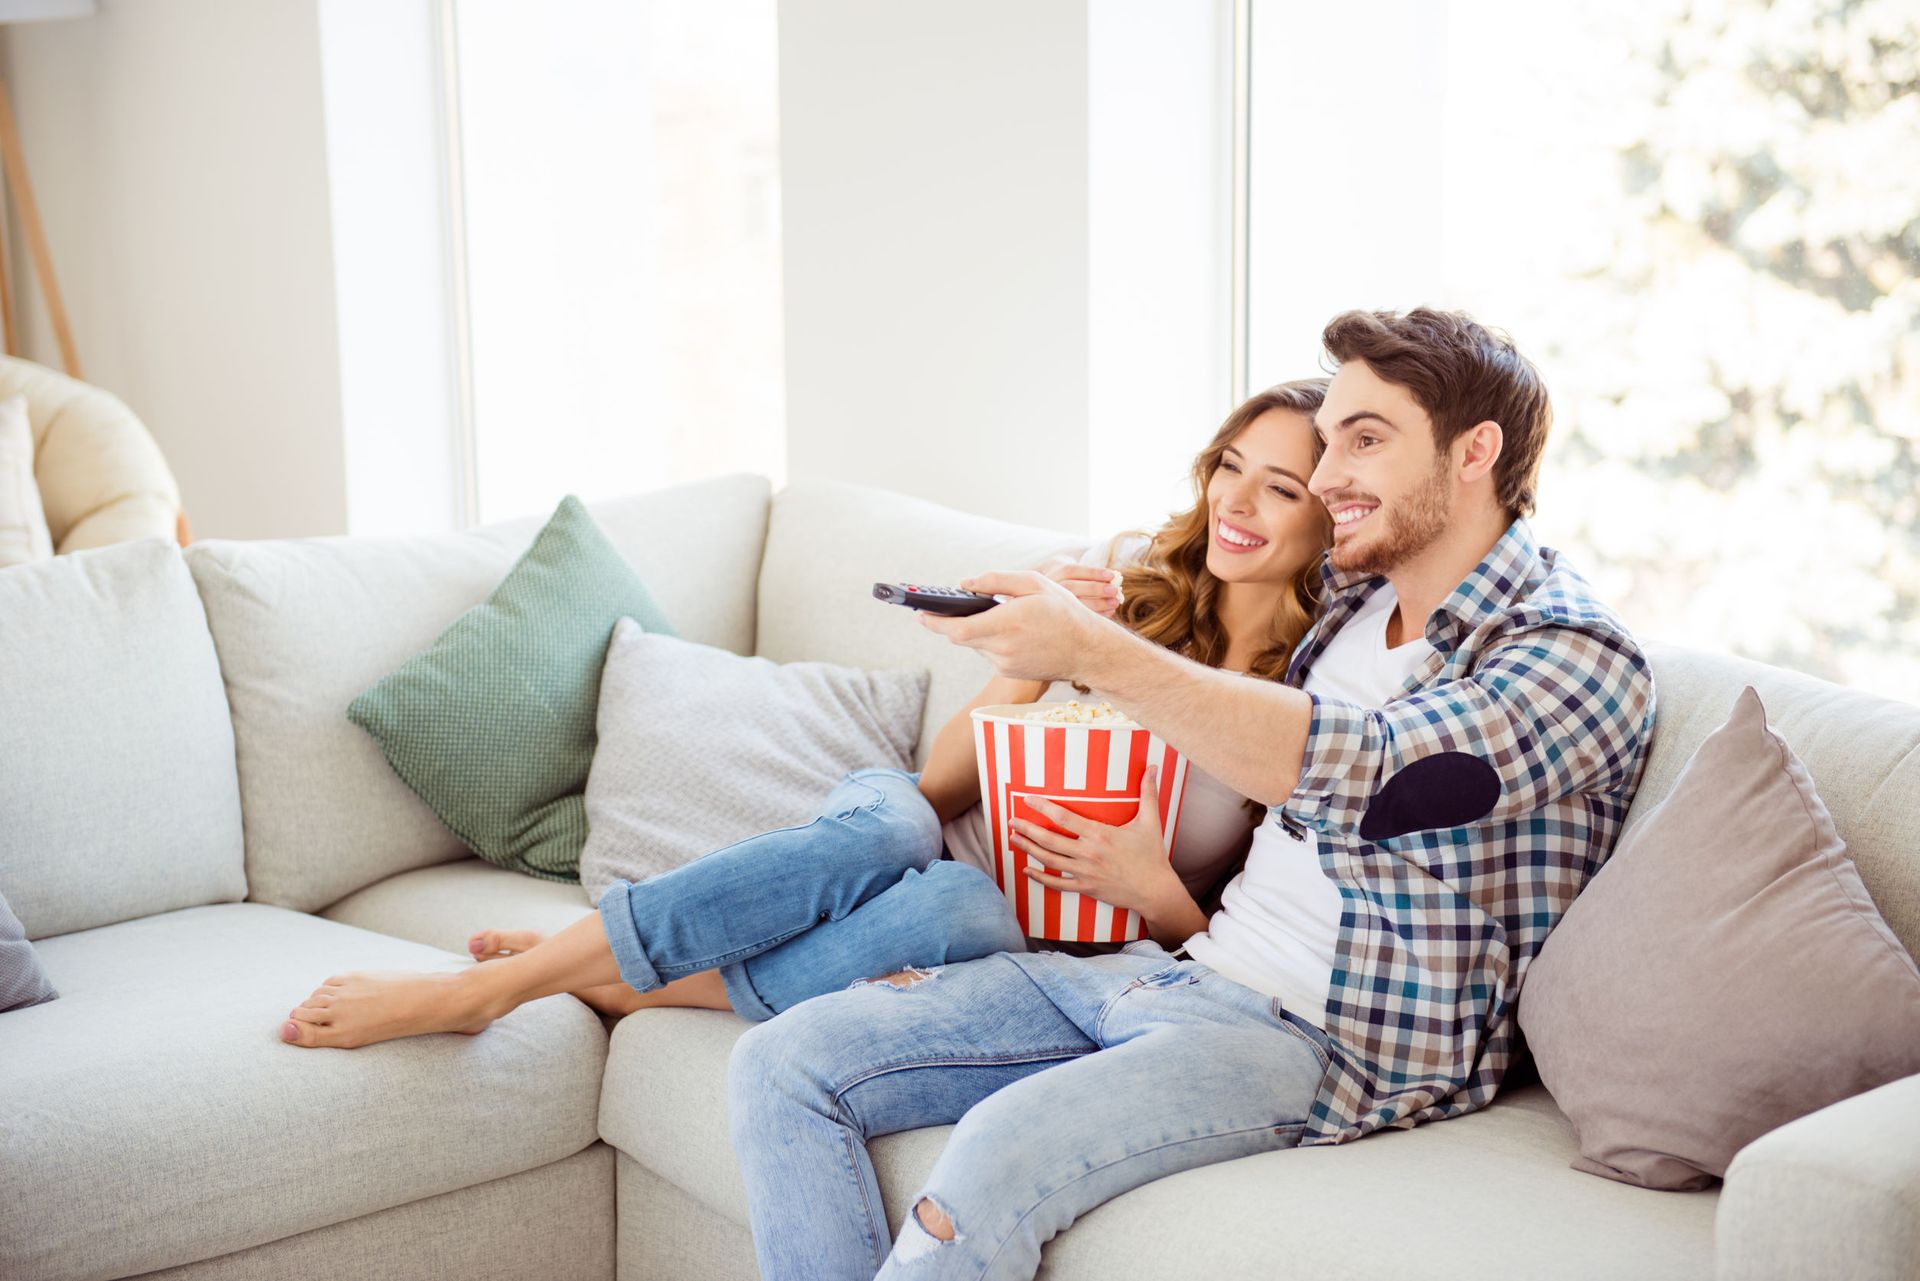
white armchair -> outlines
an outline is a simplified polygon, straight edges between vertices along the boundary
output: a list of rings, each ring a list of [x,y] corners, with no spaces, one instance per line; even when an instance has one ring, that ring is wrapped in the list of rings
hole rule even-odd
[[[61,554],[145,537],[163,537],[185,545],[190,538],[176,481],[151,434],[127,406],[109,392],[21,358],[0,356],[0,400],[19,393],[26,396],[35,449],[34,474],[55,552]]]

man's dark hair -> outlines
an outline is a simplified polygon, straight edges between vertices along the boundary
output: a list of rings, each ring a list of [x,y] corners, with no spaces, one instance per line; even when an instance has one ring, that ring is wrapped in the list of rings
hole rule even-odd
[[[1503,448],[1494,470],[1495,494],[1511,519],[1530,515],[1534,509],[1538,472],[1551,424],[1551,405],[1541,376],[1506,335],[1491,331],[1464,313],[1419,308],[1403,313],[1352,310],[1335,317],[1323,332],[1323,345],[1335,362],[1363,361],[1383,380],[1405,387],[1431,419],[1436,449],[1444,450],[1475,424],[1491,419],[1502,427]]]

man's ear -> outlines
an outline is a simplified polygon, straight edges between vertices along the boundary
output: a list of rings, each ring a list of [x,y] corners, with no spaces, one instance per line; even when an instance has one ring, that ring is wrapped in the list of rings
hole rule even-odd
[[[1503,430],[1494,420],[1483,420],[1457,438],[1454,445],[1458,478],[1464,483],[1471,483],[1489,477],[1503,449]]]

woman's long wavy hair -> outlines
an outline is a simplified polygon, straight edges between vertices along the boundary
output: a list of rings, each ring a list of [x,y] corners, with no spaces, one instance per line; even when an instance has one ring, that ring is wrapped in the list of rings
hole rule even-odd
[[[1195,504],[1155,533],[1146,553],[1122,572],[1123,602],[1113,617],[1140,635],[1208,666],[1218,667],[1226,660],[1229,641],[1215,611],[1222,584],[1206,567],[1213,530],[1206,490],[1228,447],[1248,425],[1269,411],[1286,410],[1312,416],[1323,402],[1329,379],[1311,378],[1280,384],[1255,394],[1232,411],[1192,465]],[[1272,680],[1284,680],[1292,651],[1309,627],[1321,602],[1320,558],[1315,557],[1302,567],[1271,621],[1266,643],[1250,665],[1248,674]],[[1319,510],[1323,545],[1331,543],[1332,520],[1314,499]],[[1323,446],[1314,434],[1314,457],[1317,464]]]

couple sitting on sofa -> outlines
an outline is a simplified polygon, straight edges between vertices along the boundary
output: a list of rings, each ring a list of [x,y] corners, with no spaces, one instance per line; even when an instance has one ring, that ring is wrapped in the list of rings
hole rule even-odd
[[[1031,950],[979,858],[978,780],[964,711],[938,735],[922,775],[858,770],[833,791],[812,824],[759,836],[642,883],[616,882],[591,916],[552,937],[488,930],[471,944],[484,964],[453,975],[336,975],[294,1009],[281,1035],[302,1046],[352,1046],[431,1031],[477,1032],[521,1002],[568,990],[608,1013],[670,1004],[731,1008],[756,1021],[732,1056],[729,1111],[763,1277],[861,1276],[932,1267],[939,1275],[1032,1276],[1046,1241],[1093,1207],[1137,1185],[1193,1166],[1462,1114],[1490,1101],[1516,1051],[1515,999],[1540,943],[1611,849],[1641,774],[1655,709],[1651,672],[1629,632],[1526,525],[1551,414],[1537,371],[1506,342],[1460,314],[1422,310],[1337,316],[1323,335],[1335,376],[1271,388],[1235,410],[1195,462],[1197,501],[1113,577],[1093,565],[988,575],[961,585],[1009,598],[986,614],[920,623],[988,656],[998,673],[974,704],[1036,700],[1056,678],[1091,687],[1188,756],[1190,808],[1169,859],[1149,807],[1114,829],[1045,810],[1069,835],[1015,822],[1034,880],[1139,910],[1153,938],[1116,949]],[[958,1125],[895,1241],[865,1144],[873,1136],[947,1122]],[[1197,903],[1246,838],[1249,807],[1266,814],[1210,919]]]

